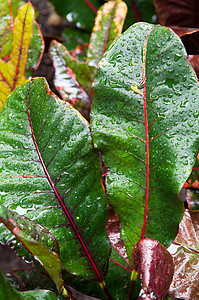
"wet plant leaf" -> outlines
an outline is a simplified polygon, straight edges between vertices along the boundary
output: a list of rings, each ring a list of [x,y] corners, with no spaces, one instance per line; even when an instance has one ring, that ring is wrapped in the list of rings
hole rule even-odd
[[[12,44],[12,29],[11,27],[12,23],[12,19],[10,13],[10,9],[8,1],[2,0],[0,2],[1,11],[0,16],[0,40],[0,57],[3,59],[9,55],[11,50]]]
[[[91,142],[90,130],[87,121],[74,109],[68,104],[64,103],[48,90],[48,86],[42,77],[29,82],[15,90],[8,98],[1,114],[0,124],[1,158],[1,184],[0,188],[2,205],[19,213],[40,224],[56,237],[60,247],[60,257],[63,266],[67,271],[86,278],[102,282],[107,270],[110,251],[109,241],[106,232],[106,222],[108,215],[106,199],[101,183],[101,169],[97,153],[93,148]],[[11,240],[11,235],[1,227],[1,238],[2,242]]]
[[[16,237],[26,248],[43,267],[48,273],[55,283],[56,283],[58,291],[61,293],[63,284],[63,281],[60,276],[62,267],[61,262],[59,258],[59,246],[54,236],[50,232],[40,225],[35,223],[34,222],[7,209],[0,203],[0,220]]]
[[[124,22],[127,12],[127,7],[124,2],[120,0],[110,1],[106,3],[98,10],[97,15],[95,21],[95,25],[93,28],[89,45],[87,56],[88,57],[87,61],[89,65],[97,67],[97,66],[103,55],[115,38],[121,34]]]
[[[168,250],[172,253],[175,267],[173,280],[170,289],[170,293],[177,298],[180,298],[188,300],[197,300],[199,297],[199,225],[199,213],[191,212],[186,210],[183,218],[180,224],[179,228],[179,232],[176,238],[174,243]]]
[[[8,61],[4,62],[5,61],[0,60],[0,75],[1,80],[0,85],[1,89],[0,94],[0,102],[2,107],[8,95],[18,86],[22,84],[26,81],[25,74],[25,67],[28,55],[28,49],[32,33],[32,24],[34,16],[34,11],[32,5],[29,3],[22,7],[19,11],[18,15],[15,20],[14,27],[12,49],[10,56]]]
[[[138,265],[139,276],[142,280],[142,288],[140,294],[138,298],[139,300],[144,299],[153,299],[162,300],[166,295],[171,283],[174,271],[174,266],[172,257],[170,253],[158,242],[154,240],[148,239],[143,239],[135,245],[134,254],[135,260]]]
[[[121,256],[117,254],[115,250],[113,250],[110,257],[109,262],[109,268],[106,277],[106,283],[107,287],[111,294],[114,300],[126,299],[128,294],[129,284],[130,280],[131,272],[127,264]],[[96,282],[85,280],[79,277],[70,274],[65,272],[63,274],[63,278],[66,284],[73,287],[77,290],[83,293],[83,294],[95,297],[99,299],[107,300],[107,298],[99,287],[99,286]]]
[[[50,52],[55,68],[55,85],[63,99],[71,103],[75,108],[79,110],[86,119],[89,120],[90,107],[91,101],[91,85],[95,78],[97,65],[103,54],[108,48],[115,37],[121,33],[126,13],[126,6],[124,2],[120,0],[115,1],[110,1],[102,6],[98,12],[88,48],[87,57],[85,58],[86,62],[82,62],[72,56],[68,50],[62,45],[54,41],[51,45]]]
[[[9,281],[12,286],[13,287],[18,291],[32,290],[36,290],[41,289],[50,290],[56,293],[57,291],[55,284],[48,275],[48,274],[44,272],[40,272],[35,268],[31,267],[29,268],[21,269],[17,269],[15,268],[5,274],[6,279]]]
[[[19,292],[15,290],[4,276],[1,270],[0,271],[0,296],[2,300],[8,299],[25,300],[36,300],[40,299],[49,300],[55,300],[58,298],[57,297],[53,292],[46,290],[39,290],[24,292]]]
[[[91,100],[91,84],[94,79],[96,70],[95,68],[90,66],[86,63],[81,62],[78,60],[72,57],[68,50],[61,44],[55,41],[53,41],[50,48],[50,52],[55,68],[55,85],[57,89],[62,97],[62,99],[67,101],[80,111],[83,116],[87,119],[89,119],[89,115]]]
[[[101,151],[105,165],[108,169],[106,179],[106,189],[108,196],[108,200],[121,221],[121,236],[127,249],[128,259],[132,261],[131,254],[136,243],[142,238],[147,237],[157,240],[167,247],[171,244],[177,233],[179,223],[183,215],[182,206],[178,198],[178,194],[192,169],[198,149],[198,118],[194,116],[198,108],[199,91],[197,79],[195,73],[187,61],[185,51],[179,37],[169,29],[144,23],[137,23],[131,27],[113,43],[99,64],[97,76],[93,86],[94,95],[92,105],[91,124],[94,146]]]
[[[17,87],[22,84],[26,81],[26,76],[31,76],[34,70],[38,65],[42,54],[44,49],[43,40],[41,37],[41,33],[37,24],[34,20],[34,10],[31,4],[27,3],[18,10],[18,13],[14,21],[13,32],[9,30],[10,25],[12,29],[12,20],[10,14],[7,9],[3,10],[9,21],[7,25],[8,30],[9,34],[9,42],[5,44],[5,49],[2,49],[1,58],[5,58],[5,56],[8,56],[6,60],[4,61],[0,59],[0,75],[1,81],[0,85],[1,89],[0,94],[0,109],[1,109],[8,95]],[[10,40],[12,43],[12,48],[10,53]],[[5,34],[5,28],[2,34]],[[8,37],[5,35],[6,41]]]

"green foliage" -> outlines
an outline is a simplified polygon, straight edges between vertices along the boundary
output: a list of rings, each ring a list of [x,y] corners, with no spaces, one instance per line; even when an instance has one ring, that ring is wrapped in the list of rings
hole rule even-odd
[[[16,8],[22,3],[16,0],[11,2],[15,25],[14,33],[9,2],[2,2],[0,55],[2,59],[0,66],[2,93],[6,100],[0,115],[0,243],[10,243],[17,253],[29,261],[34,261],[34,266],[27,270],[18,270],[5,278],[0,271],[0,299],[77,299],[70,287],[85,294],[105,300],[142,299],[146,293],[160,300],[169,299],[167,294],[175,266],[174,279],[170,291],[173,297],[184,297],[188,300],[198,299],[198,253],[198,213],[186,213],[182,221],[183,206],[178,197],[183,184],[198,183],[196,155],[199,147],[198,122],[199,87],[196,75],[186,59],[186,52],[178,36],[171,30],[162,26],[139,22],[131,26],[121,35],[126,12],[126,4],[120,0],[106,2],[98,0],[91,2],[98,10],[96,18],[87,1],[52,1],[60,12],[84,32],[87,38],[92,31],[86,54],[85,45],[71,52],[73,45],[66,48],[54,41],[49,49],[56,68],[56,86],[63,92],[61,100],[51,92],[44,78],[31,78],[33,71],[37,66],[43,51],[41,34],[33,18],[34,12],[30,3],[23,6],[17,13]],[[140,0],[137,7],[142,18],[150,22],[154,12],[152,2]],[[181,289],[180,271],[183,267],[185,278],[192,274],[195,278]],[[80,112],[87,99],[88,104],[87,121]],[[19,71],[22,50],[27,57],[23,64],[23,73]],[[165,247],[179,247],[173,255],[174,261]],[[15,64],[13,73],[6,64],[9,59]],[[16,89],[15,81],[19,73],[23,80]],[[193,204],[188,203],[190,209],[197,209],[197,198]],[[83,52],[84,59],[78,60],[78,49]],[[2,92],[8,87],[11,93],[8,97]],[[22,85],[25,80],[25,68],[30,80]],[[127,17],[126,27],[131,24],[133,19]],[[134,1],[127,1],[129,11]],[[66,102],[78,106],[79,111]],[[13,37],[12,45],[7,41]],[[90,123],[90,109],[91,99],[92,103]],[[189,176],[194,165],[193,174]]]

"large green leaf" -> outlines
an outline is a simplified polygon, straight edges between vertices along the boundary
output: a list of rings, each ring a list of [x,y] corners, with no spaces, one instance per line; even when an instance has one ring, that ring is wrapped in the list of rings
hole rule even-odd
[[[159,241],[166,247],[170,244],[177,234],[178,225],[182,217],[182,205],[178,198],[178,194],[190,172],[194,163],[198,148],[198,113],[199,91],[196,75],[186,59],[186,53],[178,36],[170,29],[143,23],[137,23],[131,27],[113,43],[100,62],[96,80],[93,87],[94,96],[92,106],[91,124],[94,146],[101,151],[105,164],[108,169],[107,174],[106,187],[109,201],[120,218],[122,226],[121,232],[130,260],[132,251],[135,245],[141,238],[149,237]]]
[[[108,261],[110,250],[109,242],[106,232],[106,222],[108,213],[106,200],[101,183],[101,169],[97,153],[93,148],[91,142],[90,130],[87,121],[74,109],[68,104],[64,103],[48,90],[47,84],[43,78],[38,78],[16,89],[8,98],[1,114],[0,123],[0,142],[1,148],[0,157],[1,182],[0,187],[1,201],[3,205],[23,215],[47,228],[57,239],[60,246],[60,257],[64,268],[70,272],[84,277],[102,282],[107,270]],[[10,234],[1,227],[1,238],[4,242],[11,239]]]

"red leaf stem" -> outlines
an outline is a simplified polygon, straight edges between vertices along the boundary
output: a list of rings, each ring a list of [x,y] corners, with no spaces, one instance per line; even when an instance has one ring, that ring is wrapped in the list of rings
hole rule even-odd
[[[136,17],[137,21],[140,22],[142,21],[141,17],[135,4],[134,0],[131,0],[131,5]]]
[[[109,260],[116,264],[130,273],[132,272],[132,271],[128,269],[119,263],[114,260],[110,258],[109,259]]]
[[[89,7],[90,8],[91,8],[94,13],[97,13],[97,10],[93,4],[88,0],[84,0],[84,1]]]
[[[144,239],[146,227],[146,223],[148,208],[149,187],[149,171],[150,173],[149,164],[149,140],[148,125],[147,112],[146,93],[146,47],[149,35],[153,29],[154,28],[152,28],[147,35],[146,38],[143,51],[143,87],[144,105],[144,111],[145,125],[146,143],[146,190],[145,207],[144,218],[142,232],[141,236],[141,240]]]

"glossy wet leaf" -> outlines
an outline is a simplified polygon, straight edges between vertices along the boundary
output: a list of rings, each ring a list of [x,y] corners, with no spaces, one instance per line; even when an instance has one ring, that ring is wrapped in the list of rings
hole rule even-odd
[[[121,256],[117,254],[115,250],[112,250],[111,255],[109,261],[109,267],[108,272],[106,276],[106,283],[107,287],[111,294],[114,300],[126,299],[128,294],[129,284],[130,280],[131,272],[127,264]],[[86,295],[94,297],[98,299],[102,299],[107,300],[107,298],[102,291],[97,283],[95,282],[82,279],[80,277],[74,276],[65,272],[63,274],[63,278],[66,284],[73,287],[77,290]]]
[[[113,43],[99,64],[97,76],[93,86],[94,95],[92,105],[91,124],[94,146],[101,151],[105,165],[108,169],[106,178],[106,188],[108,196],[108,200],[121,221],[121,235],[126,247],[129,260],[134,247],[141,237],[149,237],[159,241],[167,248],[177,234],[178,224],[182,217],[182,205],[178,198],[178,193],[189,175],[194,163],[198,148],[198,118],[194,116],[198,108],[199,90],[196,76],[186,59],[186,53],[179,37],[170,30],[166,28],[143,23],[137,23],[131,27]]]
[[[18,10],[18,14],[15,20],[14,25],[13,37],[12,48],[8,61],[4,61],[0,60],[0,109],[4,104],[7,97],[15,88],[22,84],[26,81],[25,73],[25,69],[28,56],[28,50],[31,38],[33,32],[32,25],[34,18],[34,10],[31,4],[27,3],[22,7]]]
[[[91,101],[91,84],[95,77],[96,69],[95,67],[90,66],[86,63],[81,62],[71,56],[70,52],[61,44],[55,41],[53,41],[50,48],[50,52],[55,68],[55,85],[57,89],[62,97],[62,99],[67,101],[70,103],[82,113],[85,118],[89,119],[89,113]]]
[[[20,294],[20,293],[15,290],[10,284],[4,276],[0,268],[0,295],[1,299],[5,300],[6,299],[11,299],[22,300],[23,298]]]
[[[97,67],[98,64],[104,53],[108,48],[116,37],[120,35],[122,31],[123,26],[127,11],[127,7],[125,3],[120,0],[110,1],[106,3],[98,10],[97,15],[95,19],[95,25],[93,28],[89,45],[87,56],[88,57],[87,61],[89,65]]]
[[[55,295],[52,291],[46,290],[36,290],[34,291],[20,292],[20,296],[22,296],[22,299],[27,300],[56,300],[58,299],[56,295],[56,293]]]
[[[26,248],[34,257],[34,258],[40,262],[43,267],[48,273],[55,283],[56,283],[58,291],[61,293],[63,284],[63,281],[60,276],[62,268],[61,262],[59,258],[59,246],[57,241],[53,235],[50,232],[40,225],[35,223],[30,220],[11,211],[7,209],[0,203],[0,220],[17,238]]]
[[[175,240],[175,242],[169,249],[173,256],[175,267],[174,275],[170,290],[171,294],[178,298],[189,300],[197,300],[199,297],[199,225],[199,213],[191,213],[186,210],[182,222],[180,223],[179,232]]]
[[[51,232],[56,238],[60,247],[60,257],[64,268],[68,271],[89,279],[102,281],[106,273],[110,248],[108,238],[106,233],[107,205],[101,182],[101,170],[97,152],[92,149],[90,131],[87,121],[75,110],[68,104],[64,103],[48,90],[47,84],[43,78],[38,78],[16,89],[7,100],[1,114],[0,125],[0,139],[1,149],[0,153],[1,161],[1,183],[0,188],[2,205],[19,213],[40,224]],[[11,239],[11,235],[1,227],[1,241],[6,242]]]
[[[47,273],[43,272],[39,272],[37,269],[32,267],[23,269],[17,269],[16,271],[15,265],[12,271],[6,273],[5,276],[10,283],[17,291],[32,290],[36,290],[41,289],[50,290],[54,292],[57,292],[56,286]]]
[[[20,6],[25,5],[24,1],[15,0],[7,1],[1,0],[0,4],[1,6],[0,25],[1,23],[0,34],[0,57],[6,61],[9,59],[9,56],[12,49],[13,31],[14,24],[13,23],[17,15],[17,11]],[[25,71],[26,77],[32,76],[33,72],[37,67],[39,63],[44,50],[44,44],[41,32],[37,23],[34,20],[33,25],[33,33],[30,44],[28,50],[28,58]]]
[[[195,28],[199,27],[199,17],[198,2],[193,0],[189,1],[183,0],[154,0],[154,4],[157,12],[160,23],[165,26],[176,25],[182,27],[188,27]]]
[[[43,300],[43,299],[48,300],[55,300],[58,298],[57,297],[53,292],[46,290],[39,290],[24,292],[19,292],[15,290],[4,276],[1,270],[0,271],[0,298],[3,300],[9,299],[20,300]]]
[[[138,298],[139,300],[144,299],[147,295],[150,295],[149,299],[153,299],[162,300],[166,295],[171,283],[173,275],[174,270],[174,266],[172,257],[170,253],[158,242],[154,240],[148,239],[143,239],[135,245],[134,254],[135,260],[138,265],[139,276],[142,280],[142,288],[140,294]]]

